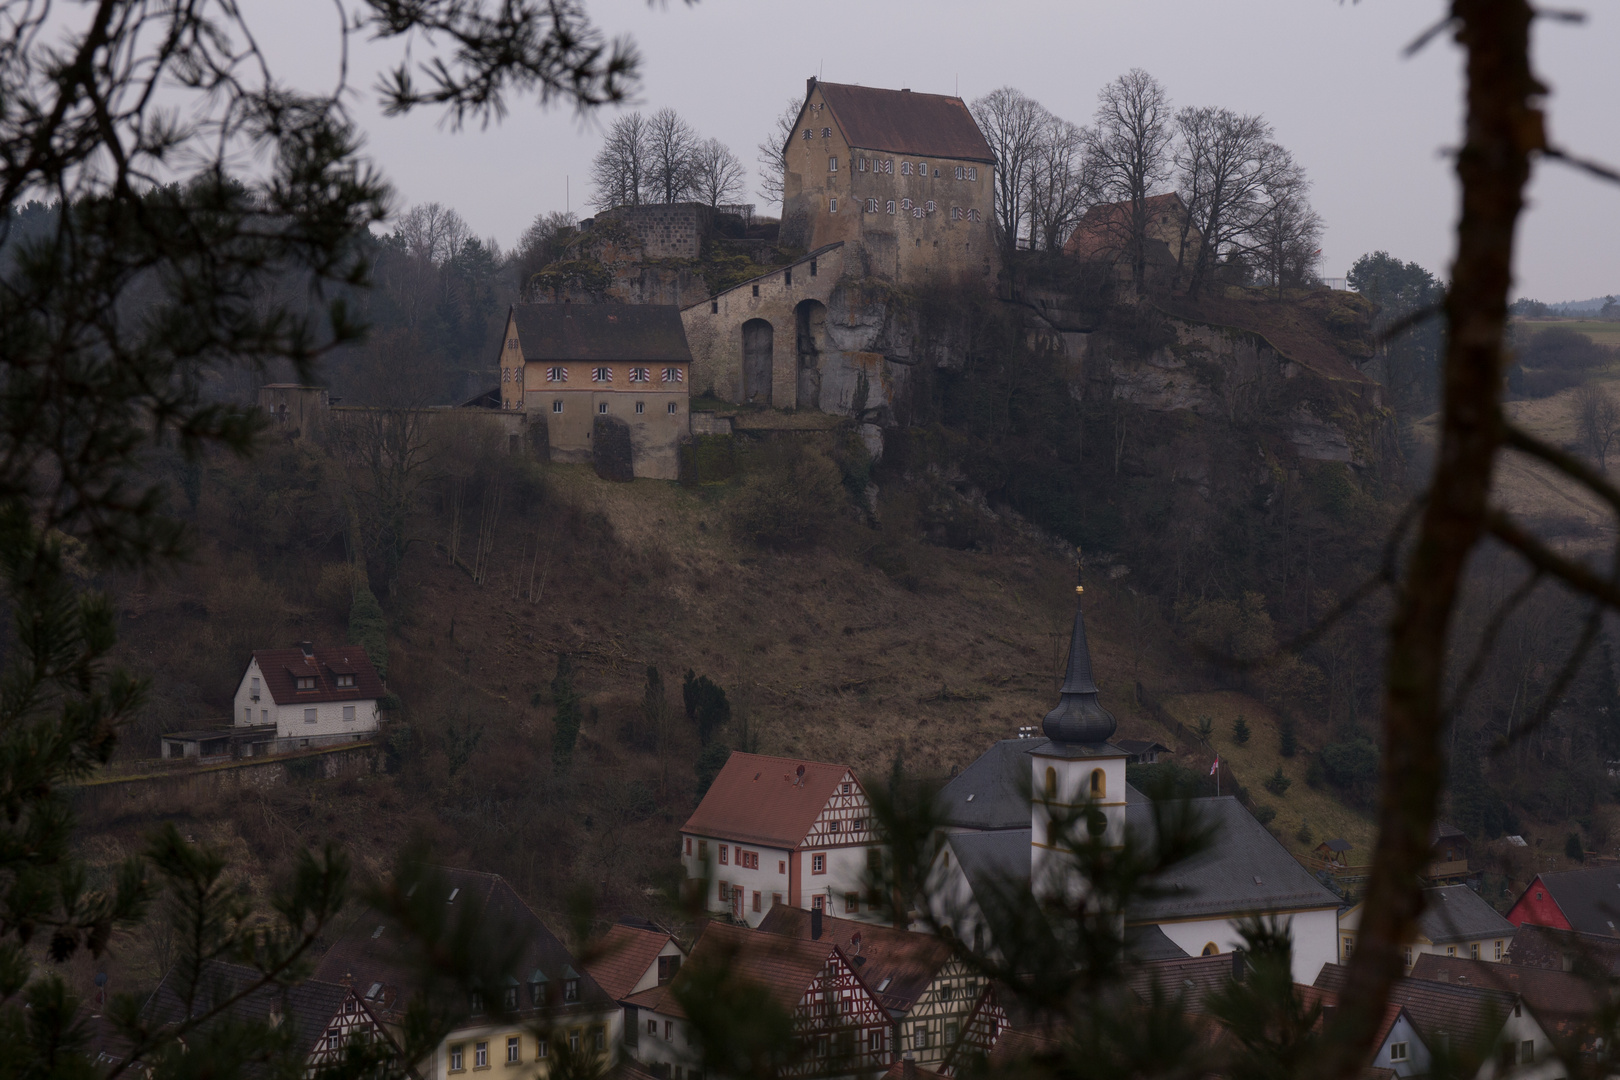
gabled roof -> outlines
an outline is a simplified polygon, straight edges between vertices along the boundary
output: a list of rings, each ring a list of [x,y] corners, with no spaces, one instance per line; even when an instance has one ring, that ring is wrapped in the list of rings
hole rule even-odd
[[[698,973],[724,969],[734,979],[752,986],[790,1016],[837,950],[832,943],[780,936],[734,925],[709,922],[695,942],[690,957],[670,983],[628,997],[626,1003],[669,1016],[686,1017],[676,994]]]
[[[1114,745],[1132,755],[1138,755],[1152,751],[1157,751],[1173,753],[1172,748],[1153,740],[1126,739],[1112,739]]]
[[[1190,955],[1167,936],[1158,925],[1128,927],[1125,933],[1125,948],[1128,956],[1142,962],[1185,959]]]
[[[1443,839],[1456,838],[1466,838],[1465,834],[1459,829],[1444,822],[1436,821],[1431,825],[1430,834],[1430,844],[1436,843]]]
[[[613,926],[599,938],[592,942],[588,953],[583,962],[585,970],[610,997],[619,1000],[630,994],[667,945],[675,941],[669,934],[655,929],[621,924]]]
[[[994,163],[994,155],[966,104],[958,97],[815,81],[811,89],[819,88],[830,112],[850,147],[948,159]]]
[[[945,825],[962,828],[979,829],[1029,829],[1031,820],[1031,764],[1026,752],[1046,740],[1038,737],[1001,740],[995,743],[942,788],[936,800]]]
[[[908,1012],[952,955],[951,946],[936,936],[832,917],[823,917],[819,942],[838,946],[887,1010]],[[759,931],[811,941],[812,913],[789,905],[774,905],[759,925]]]
[[[566,1016],[576,1012],[598,1010],[613,1001],[587,973],[579,974],[579,1002],[561,1004],[561,981],[574,977],[581,965],[506,880],[498,875],[465,870],[441,869],[447,915],[460,916],[463,911],[476,912],[480,925],[501,936],[506,948],[522,948],[514,960],[517,981],[527,985],[537,972],[555,994],[549,1007],[537,1009],[528,993],[520,993],[518,1015]],[[347,981],[380,1019],[397,1023],[418,979],[409,946],[398,929],[371,913],[358,914],[318,961],[314,977],[332,982]]]
[[[1166,895],[1133,901],[1126,913],[1127,923],[1138,924],[1177,918],[1339,907],[1339,898],[1300,865],[1276,839],[1232,796],[1190,800],[1204,821],[1215,828],[1210,846],[1166,872],[1159,884],[1168,890]],[[1152,803],[1126,803],[1127,828],[1141,841],[1153,841]]]
[[[698,806],[682,828],[681,832],[793,850],[802,842],[850,769],[843,765],[733,752]]]
[[[252,658],[257,663],[264,681],[264,688],[278,706],[298,705],[334,701],[370,700],[383,698],[386,691],[364,648],[358,645],[315,646],[310,656],[300,648],[253,651]],[[296,678],[306,676],[315,678],[315,689],[301,691],[296,688]],[[338,674],[355,675],[355,686],[340,688],[335,684]]]
[[[1201,1007],[1206,996],[1226,987],[1232,980],[1236,965],[1244,962],[1239,952],[1201,957],[1187,957],[1146,962],[1136,966],[1127,972],[1127,983],[1134,994],[1141,1000],[1148,1000],[1156,986],[1161,994],[1168,998],[1182,997],[1191,1006]]]
[[[220,1021],[265,1021],[273,1014],[279,1014],[294,1033],[294,1051],[303,1058],[315,1051],[317,1041],[325,1036],[328,1023],[338,1015],[350,991],[344,985],[312,978],[288,987],[268,986],[257,989],[225,1011]],[[260,974],[252,968],[208,960],[203,969],[193,1015],[202,1013],[260,979]],[[143,1007],[141,1015],[145,1024],[156,1026],[177,1023],[187,1019],[186,1007],[176,987],[176,971],[169,971]]]
[[[1391,986],[1389,1002],[1402,1007],[1428,1046],[1435,1050],[1444,1044],[1443,1036],[1449,1036],[1452,1049],[1462,1054],[1487,1052],[1520,995],[1512,991],[1489,987],[1449,985],[1404,976],[1395,980]],[[1324,964],[1315,983],[1316,987],[1341,994],[1345,986],[1348,968],[1335,963]]]
[[[1438,944],[1477,939],[1491,936],[1510,937],[1515,927],[1465,884],[1424,889],[1425,907],[1418,920],[1418,931],[1431,942]]]
[[[1527,887],[1526,892],[1537,887],[1537,879],[1569,922],[1569,928],[1582,933],[1620,937],[1620,865],[1567,871],[1542,873]]]
[[[1620,977],[1620,941],[1608,935],[1592,935],[1526,923],[1517,927],[1505,958],[1511,965],[1591,973],[1611,977]]]
[[[1021,885],[1027,887],[1030,878],[1032,830],[1028,826],[1019,830],[1008,829],[980,832],[964,832],[949,834],[946,842],[954,853],[974,895],[982,905],[985,897],[999,889],[1003,894]]]
[[[1334,838],[1323,842],[1317,847],[1325,847],[1334,852],[1342,852],[1351,850],[1352,846],[1348,841],[1341,838]]]
[[[677,305],[564,303],[560,304],[516,304],[511,309],[526,362],[575,361],[674,363],[690,363],[692,359]]]
[[[1418,956],[1411,978],[1456,985],[1484,986],[1518,994],[1544,1029],[1565,1051],[1585,1049],[1601,1033],[1597,1013],[1608,1001],[1598,990],[1598,985],[1577,973],[1429,954]]]

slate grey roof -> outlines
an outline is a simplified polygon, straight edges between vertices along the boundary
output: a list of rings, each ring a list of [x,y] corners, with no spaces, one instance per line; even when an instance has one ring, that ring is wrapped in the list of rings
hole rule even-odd
[[[1032,832],[1028,824],[1022,829],[1001,829],[992,831],[953,833],[947,840],[976,898],[983,897],[998,888],[1005,889],[1009,883],[1027,883],[1030,877]]]
[[[1038,749],[1043,754],[1049,753],[1050,740],[1043,737],[999,740],[942,789],[938,797],[944,824],[958,828],[981,830],[1031,828],[1031,766],[1028,753]],[[1127,784],[1127,801],[1146,802],[1146,797]],[[1124,755],[1122,750],[1112,756]]]
[[[643,361],[651,363],[691,363],[691,355],[677,305],[567,304],[517,304],[512,309],[525,361],[534,362],[561,361]]]
[[[1210,847],[1171,869],[1160,884],[1170,890],[1167,895],[1136,901],[1125,913],[1129,924],[1157,922],[1175,918],[1228,916],[1255,912],[1338,907],[1340,899],[1300,865],[1263,826],[1232,796],[1191,800],[1215,831]],[[1127,826],[1136,838],[1150,840],[1154,834],[1150,803],[1127,803]]]
[[[1186,959],[1190,955],[1166,936],[1158,925],[1128,927],[1125,934],[1126,954],[1138,961],[1145,962]]]
[[[1540,874],[1540,881],[1568,921],[1571,929],[1584,933],[1611,936],[1620,935],[1620,887],[1620,865]]]
[[[1425,889],[1425,908],[1418,921],[1418,931],[1432,942],[1439,944],[1496,936],[1509,937],[1514,933],[1515,927],[1465,884]]]

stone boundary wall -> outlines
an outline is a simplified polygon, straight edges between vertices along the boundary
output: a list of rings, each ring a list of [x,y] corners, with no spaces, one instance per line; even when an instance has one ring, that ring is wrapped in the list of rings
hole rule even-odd
[[[675,203],[616,207],[598,216],[616,219],[633,233],[642,246],[642,257],[650,259],[672,258],[695,259],[700,256],[702,243],[711,226],[711,213],[708,207],[698,203]]]
[[[293,780],[332,779],[374,773],[381,767],[381,749],[374,741],[303,753],[233,761],[212,765],[166,769],[153,773],[92,779],[70,787],[74,809],[87,816],[172,812],[273,788]]]

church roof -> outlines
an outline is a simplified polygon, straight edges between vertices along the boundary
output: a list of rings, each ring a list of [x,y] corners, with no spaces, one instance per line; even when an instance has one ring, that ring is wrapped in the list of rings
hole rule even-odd
[[[586,304],[547,304],[529,303],[513,305],[512,310],[525,362],[572,361],[690,363],[692,359],[678,305]]]
[[[1030,794],[1031,770],[1026,751],[1047,741],[1041,737],[999,740],[949,782],[939,793],[938,803],[945,825],[978,830],[1030,828],[1031,819]]]
[[[1338,896],[1319,882],[1232,796],[1190,800],[1204,822],[1215,831],[1207,848],[1168,870],[1159,883],[1166,891],[1164,895],[1134,900],[1125,914],[1128,924],[1155,923],[1177,918],[1206,917],[1340,906]],[[1138,842],[1151,842],[1154,834],[1152,803],[1126,803],[1127,827]]]
[[[832,83],[815,83],[847,142],[854,148],[940,158],[995,163],[994,155],[966,104],[959,97]]]
[[[1098,701],[1099,692],[1094,680],[1082,609],[1078,601],[1084,588],[1076,584],[1076,603],[1065,681],[1060,691],[1060,703],[1047,714],[1042,723],[1042,730],[1054,745],[1030,751],[1050,756],[1069,757],[1120,757],[1129,755],[1108,743],[1118,727],[1115,719]]]
[[[733,752],[681,832],[793,850],[802,842],[850,769],[844,765]]]
[[[1006,829],[982,832],[966,832],[951,834],[948,841],[975,897],[982,898],[999,887],[1004,890],[1018,883],[1027,883],[1030,877],[1032,829],[1027,825],[1022,829]]]

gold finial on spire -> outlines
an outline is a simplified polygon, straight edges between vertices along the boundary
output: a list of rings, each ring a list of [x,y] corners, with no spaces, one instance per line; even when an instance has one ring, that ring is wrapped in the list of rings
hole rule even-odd
[[[1078,546],[1076,546],[1077,568],[1077,584],[1075,590],[1077,595],[1083,594],[1084,590],[1083,583],[1083,550]]]

